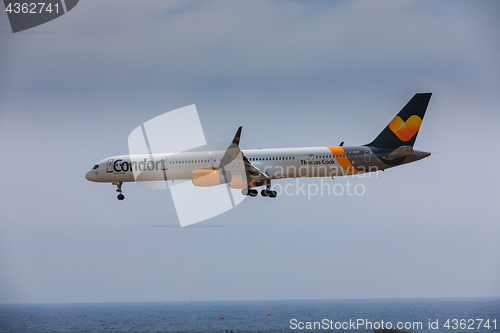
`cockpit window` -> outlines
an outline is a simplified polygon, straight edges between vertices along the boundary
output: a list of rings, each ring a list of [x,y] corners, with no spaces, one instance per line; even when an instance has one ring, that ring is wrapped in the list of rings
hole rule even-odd
[[[92,168],[95,169],[96,169],[100,166],[98,165],[96,165]]]

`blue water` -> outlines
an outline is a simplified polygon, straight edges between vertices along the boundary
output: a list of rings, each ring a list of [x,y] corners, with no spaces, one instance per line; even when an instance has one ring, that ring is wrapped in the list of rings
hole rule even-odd
[[[124,332],[167,331],[232,331],[274,331],[292,330],[290,321],[295,318],[297,323],[320,322],[324,319],[331,320],[333,324],[359,320],[371,321],[372,325],[390,322],[394,327],[398,322],[405,323],[422,322],[422,328],[412,327],[413,331],[424,332],[500,332],[500,298],[469,299],[390,299],[368,300],[252,301],[137,303],[64,304],[36,304],[0,305],[0,332],[81,332],[120,331]],[[474,325],[469,321],[468,329],[453,329],[452,319],[474,319]],[[438,320],[439,330],[428,330],[429,319],[433,322]],[[484,319],[483,324],[489,319],[490,328],[484,327],[477,328],[479,323],[477,319]],[[447,319],[450,319],[450,329],[443,328]],[[358,326],[358,330],[365,330],[373,327]],[[496,319],[496,330],[492,321]],[[222,315],[226,319],[218,319]]]

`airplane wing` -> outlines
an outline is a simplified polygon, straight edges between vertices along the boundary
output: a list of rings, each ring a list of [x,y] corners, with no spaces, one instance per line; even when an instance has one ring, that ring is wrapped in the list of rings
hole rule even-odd
[[[223,157],[217,169],[223,169],[226,171],[234,172],[238,173],[245,172],[248,181],[255,180],[262,180],[269,179],[269,176],[263,171],[251,164],[249,160],[245,156],[241,150],[239,146],[240,137],[241,135],[242,127],[240,126],[237,131],[235,136],[232,142],[225,152]],[[241,153],[241,160],[238,159]]]
[[[242,155],[245,167],[246,172],[250,179],[251,180],[262,180],[269,179],[269,177],[265,172],[251,164],[248,160],[244,155],[242,152]]]

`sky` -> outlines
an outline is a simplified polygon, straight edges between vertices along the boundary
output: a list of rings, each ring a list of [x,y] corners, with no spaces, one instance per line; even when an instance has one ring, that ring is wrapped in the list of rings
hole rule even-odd
[[[0,14],[0,119],[0,303],[133,302],[207,300],[252,300],[448,297],[500,297],[500,213],[498,199],[500,153],[496,153],[500,124],[500,3],[492,1],[152,1],[101,1],[82,1],[67,15],[24,32],[12,33],[5,13]],[[190,228],[175,228],[177,217],[170,192],[144,189],[134,184],[124,184],[125,201],[117,201],[114,185],[88,182],[84,177],[96,162],[111,155],[128,154],[127,139],[131,131],[154,116],[195,103],[208,142],[230,141],[238,127],[242,126],[241,149],[308,147],[370,143],[416,92],[433,92],[415,147],[434,153],[427,159],[360,178],[281,180],[273,183],[283,185],[363,184],[364,195],[280,195],[276,199],[248,198],[232,210]]]

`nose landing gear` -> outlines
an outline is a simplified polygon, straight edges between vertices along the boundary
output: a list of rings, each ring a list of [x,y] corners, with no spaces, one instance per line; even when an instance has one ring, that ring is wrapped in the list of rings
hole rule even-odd
[[[119,193],[117,197],[117,199],[121,201],[122,200],[124,200],[125,196],[123,194],[122,189],[122,185],[123,183],[121,182],[117,182],[119,183],[114,183],[112,184],[117,186],[117,188],[116,192],[120,192]]]

